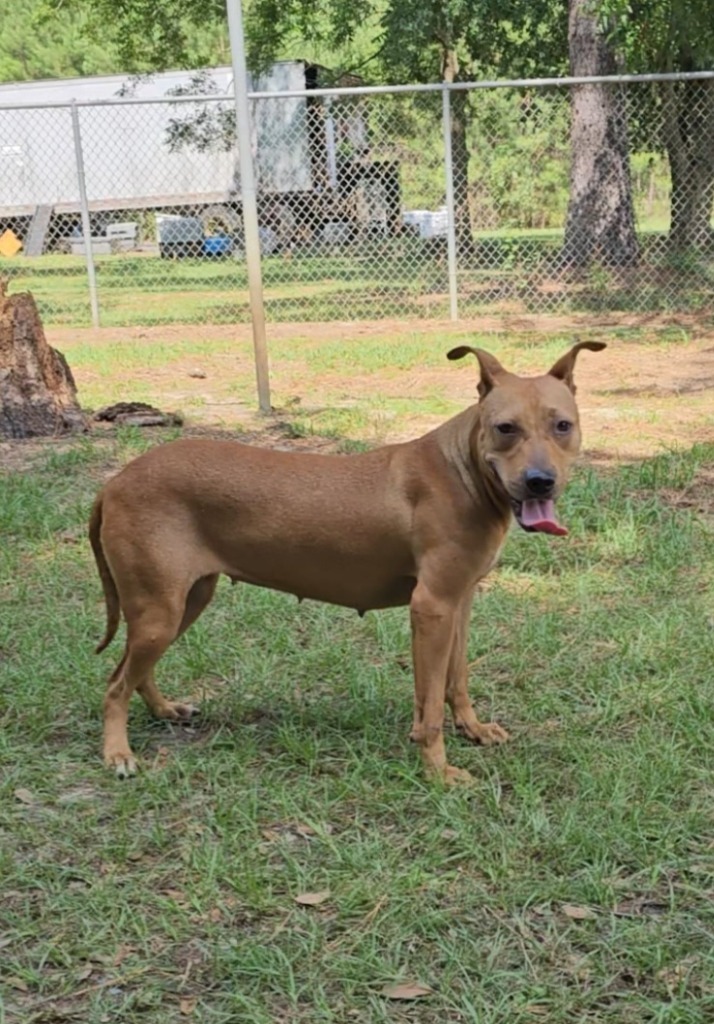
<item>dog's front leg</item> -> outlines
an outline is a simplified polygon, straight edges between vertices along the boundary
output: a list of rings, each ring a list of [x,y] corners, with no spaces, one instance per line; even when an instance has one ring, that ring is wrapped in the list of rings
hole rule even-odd
[[[455,727],[467,738],[473,742],[485,745],[498,744],[509,740],[509,734],[495,722],[483,723],[477,718],[468,693],[468,670],[467,653],[468,635],[473,598],[472,591],[463,600],[456,616],[456,625],[447,673],[446,699],[451,709]]]
[[[418,581],[411,598],[410,608],[415,689],[414,721],[410,739],[420,744],[426,771],[429,776],[439,778],[448,783],[468,781],[469,773],[449,765],[447,761],[443,733],[447,672],[456,629],[456,606],[450,601],[433,593],[425,583]]]

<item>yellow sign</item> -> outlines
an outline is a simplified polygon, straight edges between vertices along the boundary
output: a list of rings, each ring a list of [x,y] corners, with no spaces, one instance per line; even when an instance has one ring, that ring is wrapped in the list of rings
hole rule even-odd
[[[22,248],[22,243],[11,229],[7,229],[0,237],[0,255],[4,257],[11,257],[17,254]]]

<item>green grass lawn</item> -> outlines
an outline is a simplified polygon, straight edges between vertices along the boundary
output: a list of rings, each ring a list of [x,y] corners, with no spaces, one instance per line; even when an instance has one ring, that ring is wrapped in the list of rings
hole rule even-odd
[[[596,267],[583,282],[563,280],[557,260],[563,232],[506,230],[474,235],[474,253],[460,259],[458,277],[461,315],[491,312],[603,311],[695,311],[711,307],[713,271],[711,262],[671,264],[663,254],[661,233],[643,232],[643,259],[640,271],[623,275]],[[444,239],[437,240],[430,246],[408,237],[368,243],[328,255],[298,251],[294,257],[266,256],[262,262],[266,317],[277,322],[389,318],[445,318],[449,316],[448,272]],[[209,262],[201,260],[169,261],[147,253],[95,257],[100,318],[103,326],[249,322],[249,302],[246,268],[243,259]],[[0,275],[10,275],[14,288],[32,290],[46,325],[84,326],[91,321],[85,258],[66,255],[47,255],[35,258],[0,258]]]
[[[557,541],[513,533],[498,571],[475,606],[471,636],[472,686],[481,715],[496,718],[514,734],[506,748],[481,750],[448,736],[450,759],[476,776],[473,787],[450,791],[425,782],[408,735],[411,712],[408,617],[404,610],[357,615],[224,581],[211,608],[162,662],[159,676],[167,693],[201,700],[202,716],[190,730],[151,721],[138,699],[132,705],[130,735],[144,767],[136,781],[121,784],[99,761],[101,704],[105,678],[120,655],[120,642],[98,659],[91,651],[104,629],[100,589],[84,534],[90,499],[109,465],[125,461],[147,442],[128,430],[114,442],[80,441],[63,453],[40,456],[32,469],[0,479],[0,759],[0,875],[2,882],[0,985],[3,1023],[157,1024],[185,1020],[224,1024],[391,1022],[502,1024],[600,1022],[699,1024],[714,1018],[714,876],[712,651],[714,643],[714,547],[711,520],[698,510],[699,474],[714,468],[714,445],[704,445],[605,473],[581,468],[562,503],[571,537]],[[381,991],[398,982],[418,982],[432,991],[414,1003],[391,1000]],[[324,894],[314,907],[295,901],[304,893]]]

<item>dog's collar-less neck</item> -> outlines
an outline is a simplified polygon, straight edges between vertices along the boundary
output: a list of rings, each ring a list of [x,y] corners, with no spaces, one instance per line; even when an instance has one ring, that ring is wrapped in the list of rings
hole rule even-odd
[[[454,419],[463,421],[463,428],[450,432],[449,442],[444,449],[449,461],[457,472],[465,488],[474,502],[491,506],[500,518],[510,518],[511,511],[509,498],[494,470],[484,459],[472,451],[471,438],[474,431],[478,430],[480,417],[479,405],[466,410]]]
[[[478,462],[475,467],[474,478],[480,486],[482,494],[498,514],[508,519],[511,515],[511,504],[509,496],[494,466],[487,462],[479,453]]]

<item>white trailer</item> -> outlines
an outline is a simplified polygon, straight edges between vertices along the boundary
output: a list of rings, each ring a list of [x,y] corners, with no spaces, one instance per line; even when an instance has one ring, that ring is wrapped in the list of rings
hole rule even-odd
[[[202,153],[190,145],[173,150],[168,143],[171,123],[202,110],[214,116],[219,108],[231,109],[232,72],[229,66],[213,68],[201,73],[209,91],[217,97],[216,102],[180,104],[170,94],[190,86],[192,72],[182,71],[167,72],[131,81],[125,76],[104,76],[0,85],[0,218],[33,215],[39,206],[50,206],[56,214],[79,212],[76,156],[69,105],[76,100],[80,126],[89,211],[112,211],[227,202],[237,196],[237,149],[215,146]],[[335,154],[328,155],[330,136],[326,130],[321,140],[323,153],[316,155],[308,126],[308,100],[300,97],[261,100],[254,105],[253,147],[258,185],[261,192],[279,194],[316,189],[316,156],[320,166],[317,176],[328,175]],[[250,83],[252,91],[302,90],[310,86],[316,69],[302,62],[283,62]],[[108,102],[127,94],[144,104],[112,105]]]

